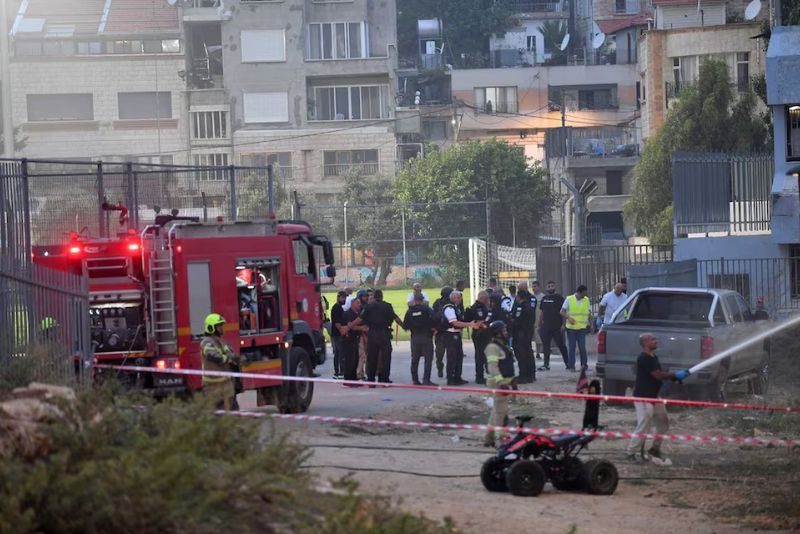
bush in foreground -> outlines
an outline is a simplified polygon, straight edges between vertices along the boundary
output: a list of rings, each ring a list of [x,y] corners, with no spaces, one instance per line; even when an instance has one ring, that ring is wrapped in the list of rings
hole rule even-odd
[[[82,394],[72,405],[59,407],[69,418],[41,425],[40,431],[49,434],[48,454],[31,459],[14,456],[0,458],[0,532],[211,532],[228,531],[251,532],[447,532],[453,529],[396,510],[385,500],[359,496],[352,482],[341,482],[330,492],[316,491],[314,478],[299,467],[309,454],[301,447],[271,432],[263,436],[264,421],[215,415],[205,402],[184,403],[173,401],[156,404],[140,399],[135,402],[108,389]]]

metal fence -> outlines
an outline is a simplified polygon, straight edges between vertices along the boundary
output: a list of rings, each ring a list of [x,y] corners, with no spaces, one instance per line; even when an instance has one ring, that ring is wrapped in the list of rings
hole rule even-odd
[[[561,247],[562,277],[560,286],[567,293],[574,291],[577,286],[582,284],[587,286],[588,290],[587,294],[591,299],[593,306],[597,305],[605,292],[610,291],[617,282],[627,275],[630,266],[668,262],[673,260],[673,246],[647,245],[583,246],[566,246]]]
[[[676,236],[695,234],[723,233],[729,235],[737,235],[769,232],[772,206],[771,191],[774,167],[772,154],[737,155],[712,153],[675,153],[672,162],[674,218],[674,231]]]
[[[268,167],[248,167],[232,166],[216,167],[159,165],[135,163],[58,161],[44,160],[0,160],[0,179],[3,183],[0,192],[4,216],[14,219],[10,229],[0,231],[0,248],[15,248],[15,254],[29,249],[31,244],[44,245],[62,242],[70,231],[84,232],[89,235],[103,237],[132,228],[138,228],[153,221],[157,213],[177,209],[183,215],[214,218],[219,215],[232,220],[267,216]]]
[[[772,312],[800,309],[800,257],[784,257],[782,258],[764,258],[697,260],[697,277],[698,287],[704,287],[722,289],[731,289],[741,293],[751,306],[755,306],[758,297],[763,297],[766,308]]]
[[[81,381],[84,367],[91,357],[91,343],[89,331],[89,313],[88,286],[85,277],[50,269],[28,262],[21,262],[11,257],[1,257],[0,262],[0,329],[0,387],[12,387],[35,381],[72,386],[78,385]]]

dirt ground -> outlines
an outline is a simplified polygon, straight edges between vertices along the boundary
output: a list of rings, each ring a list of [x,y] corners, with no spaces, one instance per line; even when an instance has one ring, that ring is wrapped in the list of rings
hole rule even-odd
[[[280,422],[277,429],[291,433],[313,451],[307,466],[320,476],[320,483],[350,475],[359,482],[362,492],[392,496],[406,509],[434,519],[450,518],[461,532],[510,531],[526,526],[545,533],[590,532],[707,533],[800,531],[800,448],[666,442],[663,451],[672,459],[673,467],[627,463],[624,458],[624,440],[596,440],[581,455],[582,459],[607,458],[616,463],[622,479],[615,495],[605,497],[556,491],[549,484],[538,498],[522,498],[486,492],[478,479],[481,464],[492,452],[482,446],[482,433],[466,431],[434,431]],[[770,414],[745,411],[669,408],[672,432],[747,436],[800,438],[800,414]],[[486,422],[488,410],[483,397],[472,396],[439,404],[403,407],[380,417],[439,422]],[[578,428],[582,419],[582,403],[576,401],[516,398],[510,413],[534,415],[531,426],[557,426]],[[771,404],[800,404],[800,389],[796,383],[795,357],[777,362],[770,392],[762,401]],[[632,430],[636,419],[631,408],[617,405],[601,407],[600,423],[610,430]],[[574,378],[535,384],[537,389],[574,391]],[[751,402],[742,388],[729,387],[728,401]]]

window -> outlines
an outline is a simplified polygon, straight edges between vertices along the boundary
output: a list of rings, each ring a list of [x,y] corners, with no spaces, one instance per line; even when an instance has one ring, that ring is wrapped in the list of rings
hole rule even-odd
[[[308,245],[299,239],[293,240],[293,248],[295,267],[295,274],[302,275],[313,276],[313,268],[312,268]]]
[[[516,113],[518,108],[517,105],[517,87],[478,87],[474,89],[476,107],[481,111],[487,113],[493,113],[497,112],[504,113]]]
[[[709,294],[685,294],[679,295],[667,293],[644,293],[639,295],[634,308],[629,317],[629,322],[642,321],[647,323],[671,321],[709,324],[709,317],[711,306],[713,302],[713,296]]]
[[[615,0],[615,12],[618,14],[627,12],[626,0]]]
[[[586,110],[609,109],[616,107],[614,101],[612,89],[594,89],[592,90],[578,90],[578,104],[580,110]]]
[[[425,138],[436,141],[439,140],[447,140],[448,121],[440,120],[428,120],[423,122],[423,134]]]
[[[276,258],[261,260],[241,260],[238,264],[235,272],[239,315],[239,327],[240,333],[245,335],[259,332],[279,330],[280,326],[280,299],[279,262]]]
[[[241,60],[244,63],[259,62],[279,62],[286,61],[285,46],[285,39],[284,30],[260,30],[256,31],[241,31]]]
[[[715,308],[713,317],[714,325],[721,325],[726,324],[726,321],[721,300],[718,300]]]
[[[43,41],[42,46],[43,55],[50,56],[65,56],[74,54],[75,50],[75,44],[71,41],[51,40],[47,40]]]
[[[622,195],[622,171],[616,170],[607,170],[606,173],[606,195]]]
[[[204,167],[223,167],[227,166],[229,161],[227,153],[201,153],[199,154],[193,154],[193,161],[194,165]],[[220,168],[218,169],[204,169],[200,171],[198,176],[201,181],[225,181],[229,179],[228,169]]]
[[[737,87],[741,90],[746,89],[749,85],[750,81],[749,68],[749,52],[741,52],[736,54],[736,73]]]
[[[288,92],[265,92],[263,93],[244,93],[243,98],[244,123],[284,123],[289,121],[288,112]]]
[[[387,118],[391,116],[391,106],[389,100],[388,85],[374,85],[370,86],[350,86],[316,87],[310,88],[309,105],[309,120],[362,120]]]
[[[57,121],[80,120],[93,120],[93,94],[42,94],[38,95],[28,94],[27,99],[27,113],[28,121]]]
[[[80,55],[97,55],[105,53],[105,43],[100,41],[82,41],[77,43],[77,53]]]
[[[345,176],[351,173],[356,173],[364,175],[376,175],[379,171],[378,150],[373,149],[371,150],[329,151],[324,151],[324,176],[328,177],[333,176]]]
[[[115,54],[139,54],[143,53],[143,44],[141,40],[117,40],[119,41],[114,41],[111,47],[111,52]]]
[[[536,35],[526,35],[526,47],[527,51],[532,52],[535,59],[537,50],[536,39]]]
[[[744,319],[742,312],[734,295],[729,295],[725,297],[725,304],[729,312],[734,323],[742,322]]]
[[[119,120],[150,119],[168,119],[172,118],[172,105],[170,92],[127,92],[118,94]]]
[[[164,53],[180,53],[180,41],[177,39],[166,39],[162,40],[156,39],[154,40],[145,40],[143,43],[143,52],[147,54]]]
[[[241,165],[249,167],[265,167],[268,165],[273,165],[273,172],[285,179],[292,179],[292,152],[280,152],[278,153],[254,153],[241,155]]]
[[[348,22],[346,23],[317,23],[309,24],[309,30],[308,37],[309,41],[308,54],[308,59],[312,60],[329,59],[351,59],[368,57],[366,41],[366,25],[362,22]]]
[[[228,138],[227,112],[223,111],[204,111],[200,112],[191,112],[191,125],[192,139],[223,139]]]
[[[787,142],[787,161],[800,161],[800,105],[796,104],[787,107],[786,120]]]

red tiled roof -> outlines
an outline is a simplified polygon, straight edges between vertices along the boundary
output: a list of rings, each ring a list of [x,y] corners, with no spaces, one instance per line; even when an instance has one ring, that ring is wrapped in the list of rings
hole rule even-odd
[[[623,29],[639,25],[647,25],[647,18],[652,18],[652,14],[648,13],[644,13],[627,17],[601,20],[597,20],[596,23],[603,33],[608,34],[612,34]]]
[[[173,32],[179,31],[178,10],[162,0],[110,0],[110,6],[102,33],[119,34]],[[28,0],[28,6],[24,15],[25,19],[38,18],[45,19],[45,30],[48,25],[75,25],[75,35],[95,35],[99,32],[106,0]]]
[[[179,31],[178,11],[176,7],[170,6],[163,0],[112,0],[104,33],[128,33],[174,31]]]

